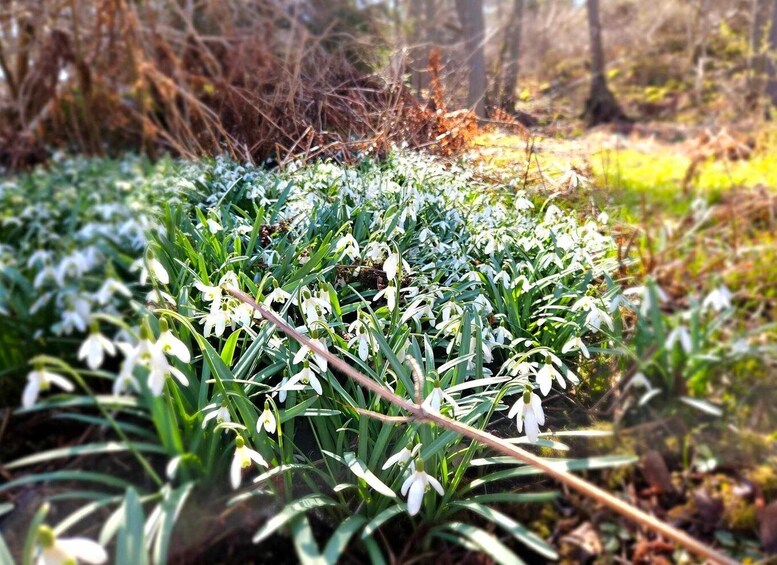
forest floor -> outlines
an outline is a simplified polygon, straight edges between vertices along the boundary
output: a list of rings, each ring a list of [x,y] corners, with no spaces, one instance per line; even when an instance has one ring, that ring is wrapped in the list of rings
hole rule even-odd
[[[551,203],[593,218],[608,215],[624,267],[618,273],[626,287],[641,285],[648,279],[656,280],[670,297],[668,309],[720,281],[732,289],[747,311],[740,323],[749,328],[777,322],[777,138],[775,129],[757,134],[739,131],[691,129],[661,124],[636,126],[626,133],[603,127],[576,137],[559,130],[549,130],[528,136],[498,130],[479,135],[468,156],[484,175],[525,191],[538,208]],[[600,371],[600,390],[615,391],[590,400],[588,418],[613,429],[618,447],[626,446],[642,458],[633,473],[600,475],[598,481],[610,481],[609,487],[630,494],[631,502],[703,539],[721,545],[743,562],[754,562],[764,558],[757,545],[777,546],[777,504],[773,502],[777,493],[777,399],[773,391],[777,367],[770,363],[737,367],[715,383],[722,402],[736,405],[739,416],[729,423],[637,406],[622,389],[623,375],[612,366]],[[533,526],[552,524],[546,535],[558,542],[569,562],[584,562],[607,556],[648,563],[669,563],[678,557],[669,545],[632,537],[622,522],[570,497],[572,508],[551,507]],[[624,540],[631,536],[633,554],[624,553]],[[772,329],[770,343],[777,336]]]

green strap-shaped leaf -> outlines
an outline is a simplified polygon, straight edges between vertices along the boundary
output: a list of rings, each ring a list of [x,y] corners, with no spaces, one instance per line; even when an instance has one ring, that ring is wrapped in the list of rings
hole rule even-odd
[[[301,498],[285,506],[280,512],[269,519],[262,528],[259,529],[253,538],[254,543],[258,543],[266,538],[299,515],[315,508],[336,505],[336,502],[329,498],[321,495],[310,495]]]
[[[356,457],[355,453],[351,452],[344,453],[344,462],[355,475],[365,481],[372,488],[377,492],[385,496],[392,498],[396,497],[396,493],[384,483],[368,468],[364,462]]]
[[[402,503],[390,507],[376,515],[365,527],[362,533],[361,537],[364,541],[371,536],[383,524],[398,514],[402,512],[406,511],[406,504]]]
[[[138,494],[133,488],[129,488],[126,493],[123,508],[123,523],[118,532],[115,561],[116,565],[148,565],[148,555],[144,530],[144,512]]]
[[[453,522],[440,526],[436,531],[443,532],[447,531],[455,533],[459,537],[470,543],[464,544],[469,550],[474,546],[497,562],[502,565],[522,565],[524,562],[494,536],[483,530],[469,524],[458,522]]]
[[[366,519],[359,515],[352,515],[345,520],[335,531],[327,543],[323,555],[324,559],[327,564],[336,564],[354,534],[366,523]]]
[[[549,559],[558,559],[558,555],[554,548],[538,536],[508,516],[496,510],[482,504],[471,501],[454,502],[453,505],[463,508],[480,515],[503,528],[512,534],[517,540],[538,553]]]

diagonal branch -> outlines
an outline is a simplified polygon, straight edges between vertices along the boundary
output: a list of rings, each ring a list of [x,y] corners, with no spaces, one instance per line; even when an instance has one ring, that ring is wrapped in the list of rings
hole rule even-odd
[[[557,465],[509,443],[489,433],[437,414],[429,413],[419,404],[411,403],[357,370],[344,361],[292,327],[271,311],[258,303],[249,295],[237,289],[225,287],[226,292],[252,307],[261,317],[274,325],[288,336],[326,359],[330,365],[361,386],[370,390],[388,402],[408,412],[413,420],[435,424],[474,440],[499,452],[538,469],[559,482],[606,506],[635,523],[667,538],[697,555],[717,563],[731,565],[738,563],[709,546],[587,481]]]

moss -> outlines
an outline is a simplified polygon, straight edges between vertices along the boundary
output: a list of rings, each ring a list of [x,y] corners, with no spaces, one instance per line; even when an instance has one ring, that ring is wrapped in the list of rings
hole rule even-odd
[[[760,489],[765,499],[770,501],[777,498],[777,457],[773,457],[765,463],[757,466],[748,471],[747,478]]]

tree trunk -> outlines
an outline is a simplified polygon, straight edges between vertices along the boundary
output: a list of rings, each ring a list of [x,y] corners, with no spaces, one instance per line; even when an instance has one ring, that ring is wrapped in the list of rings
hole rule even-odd
[[[769,48],[767,72],[768,77],[767,84],[767,95],[773,107],[777,110],[777,0],[775,0],[773,6],[769,38]]]
[[[473,109],[478,117],[486,118],[486,95],[487,83],[484,47],[485,33],[485,26],[482,0],[456,0],[456,8],[463,28],[465,41],[465,52],[469,67],[469,86],[467,102],[468,106]]]
[[[590,40],[591,60],[591,84],[589,96],[586,102],[583,117],[589,127],[604,123],[624,121],[629,121],[615,99],[607,84],[605,70],[605,62],[599,14],[599,0],[586,0]]]
[[[767,47],[764,35],[771,16],[770,10],[771,6],[770,0],[752,0],[750,17],[751,21],[749,44],[749,49],[745,103],[749,109],[756,109],[759,104],[764,89],[768,62]]]
[[[513,12],[507,26],[505,33],[500,70],[504,77],[500,98],[500,104],[503,109],[511,112],[515,109],[518,80],[520,50],[524,5],[524,0],[514,0]]]

